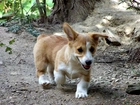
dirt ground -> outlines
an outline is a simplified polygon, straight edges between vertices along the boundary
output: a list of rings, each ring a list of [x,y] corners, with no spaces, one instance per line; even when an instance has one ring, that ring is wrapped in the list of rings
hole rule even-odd
[[[111,45],[107,46],[101,39],[97,52],[95,56],[95,61],[92,72],[91,79],[91,84],[88,92],[90,97],[83,99],[75,99],[76,84],[78,83],[78,79],[74,80],[68,80],[65,86],[69,88],[61,91],[56,89],[54,85],[50,89],[44,90],[39,86],[37,77],[35,75],[35,68],[33,60],[33,52],[32,54],[33,47],[36,41],[35,37],[26,32],[23,32],[19,34],[15,34],[6,32],[7,28],[0,27],[0,41],[7,44],[10,39],[15,38],[15,43],[9,46],[13,49],[13,53],[10,55],[5,52],[5,47],[0,47],[0,105],[140,105],[140,95],[130,95],[126,93],[126,89],[129,84],[136,83],[140,83],[140,63],[131,63],[127,62],[130,56],[128,52],[132,49],[140,46],[140,42],[135,41],[135,37],[140,34],[140,15],[130,10],[126,10],[125,4],[117,6],[117,0],[116,2],[109,0],[105,0],[107,1],[97,3],[94,11],[85,21],[73,24],[71,25],[76,31],[81,32],[90,32],[95,31],[102,32],[107,29],[111,30],[115,34],[119,35],[121,46],[115,46]],[[59,24],[47,29],[39,28],[38,29],[42,33],[51,33],[60,32],[63,30]]]

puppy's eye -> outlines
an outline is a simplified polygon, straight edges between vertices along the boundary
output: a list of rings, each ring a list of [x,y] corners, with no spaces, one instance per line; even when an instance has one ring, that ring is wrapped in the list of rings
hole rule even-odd
[[[94,47],[92,47],[88,50],[90,50],[90,52],[94,52],[95,48],[94,50]]]
[[[78,52],[82,53],[83,51],[83,49],[81,47],[77,49],[78,51]]]

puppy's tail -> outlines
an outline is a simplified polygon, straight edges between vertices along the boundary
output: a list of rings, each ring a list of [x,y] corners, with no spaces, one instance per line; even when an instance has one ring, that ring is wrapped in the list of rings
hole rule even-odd
[[[42,34],[37,37],[37,41],[47,36],[48,35]]]

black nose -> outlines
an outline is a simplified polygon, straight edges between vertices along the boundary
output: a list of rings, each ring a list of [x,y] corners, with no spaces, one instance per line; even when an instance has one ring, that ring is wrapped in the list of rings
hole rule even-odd
[[[87,60],[84,62],[88,65],[91,65],[92,61],[91,60]]]

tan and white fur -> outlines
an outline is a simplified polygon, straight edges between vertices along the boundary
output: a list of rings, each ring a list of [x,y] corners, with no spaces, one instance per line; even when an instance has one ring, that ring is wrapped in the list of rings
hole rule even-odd
[[[88,96],[87,92],[88,90],[90,79],[90,73],[94,58],[94,54],[96,50],[96,48],[98,44],[98,38],[101,37],[107,38],[107,35],[99,33],[94,33],[80,34],[76,32],[70,27],[68,23],[64,23],[63,25],[63,29],[66,34],[67,38],[61,37],[63,36],[52,35],[48,36],[44,35],[40,35],[37,39],[37,43],[35,44],[33,54],[34,52],[34,59],[36,70],[37,77],[39,78],[39,84],[43,86],[43,88],[47,88],[50,84],[52,84],[56,83],[58,89],[59,88],[63,87],[61,85],[65,83],[66,77],[67,77],[71,79],[80,78],[80,82],[77,85],[77,87],[75,95],[76,98],[83,98]],[[49,78],[48,80],[46,74],[48,74]]]

